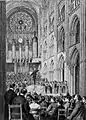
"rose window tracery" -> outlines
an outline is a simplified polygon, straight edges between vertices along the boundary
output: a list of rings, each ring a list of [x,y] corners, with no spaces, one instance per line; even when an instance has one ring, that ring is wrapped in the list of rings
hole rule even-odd
[[[12,32],[21,33],[25,33],[30,31],[32,27],[32,20],[31,16],[27,13],[22,11],[23,12],[17,12],[13,14],[10,18],[9,22],[10,28]]]

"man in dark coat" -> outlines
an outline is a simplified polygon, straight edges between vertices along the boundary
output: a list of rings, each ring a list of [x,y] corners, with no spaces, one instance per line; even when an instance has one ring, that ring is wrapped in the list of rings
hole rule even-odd
[[[25,95],[27,91],[24,89],[22,89],[20,94],[13,99],[12,103],[13,105],[17,105],[21,104],[22,106],[22,114],[23,120],[34,120],[34,119],[32,115],[31,113],[30,115],[30,109],[28,101],[25,99]],[[18,109],[14,109],[14,112],[18,111]]]
[[[51,99],[51,103],[46,110],[46,115],[45,119],[48,120],[56,120],[57,118],[56,113],[57,115],[56,110],[58,107],[58,102],[57,104],[54,97],[52,98]]]
[[[79,96],[81,95],[76,95],[75,98],[76,102],[75,109],[74,107],[73,111],[70,116],[67,117],[68,120],[86,120],[86,116],[85,113],[86,115],[85,111],[85,107],[81,100],[83,99]]]
[[[15,91],[14,93],[15,85],[16,84],[11,84],[9,90],[5,92],[4,96],[5,102],[5,120],[8,120],[9,114],[8,105],[11,105],[12,103],[12,101],[16,95]]]

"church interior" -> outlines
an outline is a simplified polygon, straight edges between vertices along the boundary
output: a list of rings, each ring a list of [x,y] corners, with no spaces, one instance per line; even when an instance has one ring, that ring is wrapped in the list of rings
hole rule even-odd
[[[19,73],[28,74],[32,73],[35,69],[39,70],[39,72],[44,83],[45,92],[48,94],[53,93],[51,94],[65,93],[69,93],[72,95],[77,93],[81,95],[86,95],[86,1],[84,0],[7,0],[3,1],[0,1],[0,87],[1,85],[0,91],[0,95],[2,99],[0,101],[1,106],[2,104],[3,98],[3,94],[5,90],[6,84],[6,76],[12,74],[17,74]]]

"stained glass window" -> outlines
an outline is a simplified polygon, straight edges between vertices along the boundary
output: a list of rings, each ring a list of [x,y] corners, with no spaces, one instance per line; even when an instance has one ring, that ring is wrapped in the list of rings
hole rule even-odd
[[[12,32],[21,33],[25,33],[31,30],[32,26],[32,20],[31,16],[27,13],[22,11],[23,12],[17,12],[13,14],[10,18],[9,22],[10,28]]]

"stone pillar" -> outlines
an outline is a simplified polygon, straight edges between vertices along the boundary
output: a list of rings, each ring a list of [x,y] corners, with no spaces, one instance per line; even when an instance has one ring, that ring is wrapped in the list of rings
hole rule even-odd
[[[0,1],[0,120],[5,120],[4,117],[4,94],[5,90],[6,86],[5,88],[6,74],[6,70],[5,72],[6,68],[6,39],[5,41],[6,35],[6,5],[5,1]]]
[[[69,75],[71,76],[68,76],[68,73],[70,73],[70,68],[68,67],[70,67],[69,60],[70,60],[69,57],[69,49],[70,41],[70,37],[69,32],[70,34],[69,29],[69,3],[70,1],[69,0],[65,0],[65,47],[66,57],[66,61],[65,59],[66,63],[66,69],[65,67],[66,74],[65,72],[66,76],[66,81],[69,83],[72,83],[71,79],[72,75],[70,74]],[[72,85],[71,88],[69,88],[71,92],[72,95]],[[71,85],[67,86],[70,87],[70,86]],[[71,82],[69,82],[69,81],[70,81]]]
[[[80,3],[80,12],[81,10],[80,17],[81,15],[80,20],[80,39],[81,47],[81,51],[80,54],[81,52],[80,57],[80,95],[85,96],[86,96],[86,0],[81,0]]]
[[[76,68],[75,64],[73,68],[74,74],[74,78],[73,82],[74,80],[73,84],[74,82],[73,86],[74,94],[76,94],[75,88],[76,90],[75,86],[76,88],[75,83],[75,66]]]

